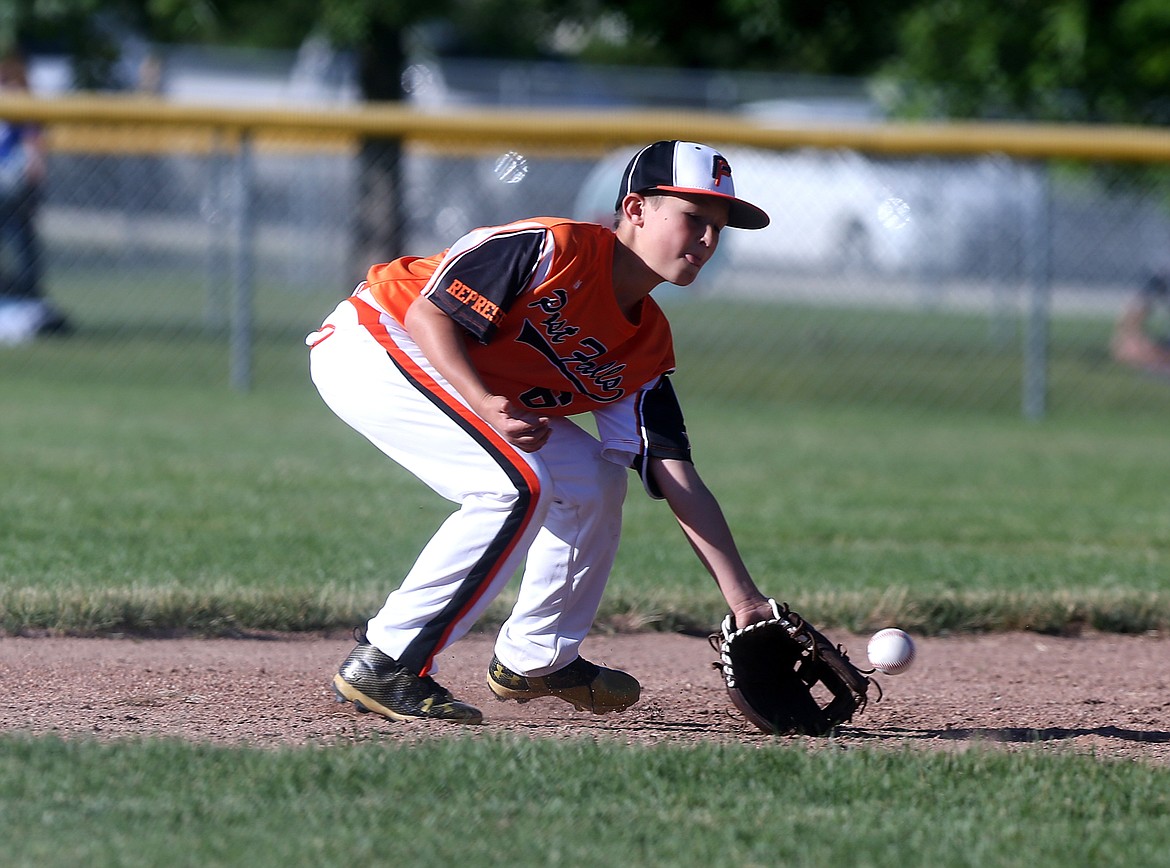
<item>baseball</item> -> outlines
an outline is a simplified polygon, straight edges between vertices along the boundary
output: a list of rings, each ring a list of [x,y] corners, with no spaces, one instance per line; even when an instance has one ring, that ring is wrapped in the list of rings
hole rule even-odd
[[[916,652],[913,640],[906,632],[895,628],[885,628],[872,635],[867,647],[867,655],[873,667],[886,674],[893,675],[900,674],[908,669],[914,661]]]
[[[522,155],[514,151],[510,151],[500,156],[495,165],[494,173],[501,182],[509,184],[515,184],[523,181],[528,172],[528,166],[526,158]]]
[[[900,229],[911,221],[911,207],[905,200],[895,197],[891,197],[884,200],[878,207],[878,217],[883,226],[889,229]]]

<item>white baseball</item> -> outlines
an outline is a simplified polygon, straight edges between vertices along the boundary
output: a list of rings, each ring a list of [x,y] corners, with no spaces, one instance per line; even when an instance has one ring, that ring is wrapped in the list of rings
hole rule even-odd
[[[914,642],[906,632],[896,628],[881,629],[871,637],[867,647],[867,655],[874,668],[888,675],[897,675],[907,670],[913,664],[916,654]]]
[[[877,213],[880,222],[888,229],[899,229],[911,222],[911,207],[905,200],[895,197],[891,197],[884,200],[878,207]]]

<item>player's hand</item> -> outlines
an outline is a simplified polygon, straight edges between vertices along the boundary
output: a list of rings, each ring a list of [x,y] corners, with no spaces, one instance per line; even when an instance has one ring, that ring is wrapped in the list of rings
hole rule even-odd
[[[531,453],[537,451],[546,444],[551,433],[548,417],[543,417],[515,406],[504,396],[488,396],[483,403],[481,413],[486,421],[501,434],[507,442],[523,452]]]
[[[732,608],[736,625],[740,630],[754,623],[773,619],[774,613],[771,604],[766,598],[760,598],[738,604]]]

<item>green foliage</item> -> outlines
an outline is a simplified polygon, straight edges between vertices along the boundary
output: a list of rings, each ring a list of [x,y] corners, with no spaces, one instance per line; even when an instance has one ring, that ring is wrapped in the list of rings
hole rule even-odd
[[[365,83],[396,78],[408,30],[435,52],[500,57],[550,56],[642,66],[760,70],[884,79],[883,98],[892,110],[911,117],[1024,117],[1033,119],[1165,123],[1170,114],[1170,62],[1164,49],[1170,34],[1170,10],[1161,0],[1129,0],[1108,4],[1066,0],[1002,3],[991,0],[902,0],[880,3],[854,0],[814,3],[731,0],[701,3],[670,0],[451,0],[423,5],[373,0],[291,0],[277,4],[259,0],[114,0],[61,0],[55,3],[10,4],[0,9],[0,43],[23,39],[50,40],[77,56],[83,86],[109,84],[118,48],[98,22],[118,19],[161,41],[203,41],[290,48],[314,32],[359,52]],[[372,96],[388,99],[395,95],[381,85]]]
[[[219,6],[211,0],[145,0],[144,7],[146,13],[143,17],[154,24],[153,35],[163,41],[183,41],[200,42],[225,30],[225,23],[221,17]],[[246,33],[247,38],[252,39],[252,30],[250,27]],[[293,6],[289,3],[283,3],[282,7]]]
[[[812,866],[863,864],[875,866],[951,866],[1021,864],[1040,866],[1161,865],[1170,839],[1163,817],[1170,808],[1170,771],[1146,766],[1081,757],[971,750],[959,754],[795,749],[782,740],[740,747],[636,748],[614,743],[505,740],[470,736],[409,745],[377,743],[293,750],[227,749],[162,742],[107,744],[0,738],[0,833],[5,841],[5,863],[13,866],[202,865],[504,864],[530,866],[598,864]]]
[[[135,3],[130,0],[115,0],[105,3],[100,0],[59,0],[59,2],[40,2],[6,3],[0,10],[0,49],[18,47],[26,53],[36,50],[69,53],[74,59],[73,84],[80,89],[92,89],[114,86],[117,82],[115,68],[119,58],[119,47],[109,26],[112,22],[125,20],[140,21],[134,15]]]
[[[1112,4],[1085,3],[1080,0],[1046,0],[1034,3],[1003,3],[986,0],[959,2],[919,2],[903,21],[897,48],[883,65],[900,90],[899,112],[910,116],[995,117],[1122,123],[1165,123],[1170,112],[1165,96],[1170,77],[1165,49],[1170,33],[1170,10],[1157,0],[1126,0]]]
[[[721,0],[715,3],[679,2],[672,0],[593,0],[581,12],[563,12],[593,35],[578,55],[585,60],[694,68],[767,70],[829,75],[866,75],[894,48],[898,15],[914,4],[906,0],[878,4],[852,0],[827,3],[773,2],[769,0]],[[590,22],[606,22],[606,27],[587,30]],[[623,36],[620,42],[614,38],[615,32]]]

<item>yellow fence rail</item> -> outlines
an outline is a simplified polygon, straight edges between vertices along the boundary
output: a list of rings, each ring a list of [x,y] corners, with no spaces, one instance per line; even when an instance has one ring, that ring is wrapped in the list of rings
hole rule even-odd
[[[1170,129],[1109,126],[977,122],[812,124],[781,123],[729,113],[689,110],[458,108],[431,110],[403,104],[277,107],[183,104],[137,95],[84,94],[60,97],[0,96],[0,119],[41,124],[52,152],[66,155],[161,156],[184,154],[225,159],[219,177],[226,191],[224,224],[232,241],[232,383],[246,389],[251,379],[252,242],[257,231],[249,203],[255,152],[297,151],[354,154],[362,141],[373,139],[399,140],[409,151],[446,157],[480,157],[494,150],[519,151],[529,157],[568,157],[588,162],[622,147],[663,138],[678,138],[779,151],[790,149],[849,150],[878,157],[942,156],[960,158],[992,154],[1038,164],[1055,160],[1141,165],[1170,164]],[[1049,261],[1044,239],[1052,220],[1039,205],[1021,230],[1025,249],[1036,252],[1024,265],[1021,279],[1028,287],[1022,404],[1027,417],[1043,416],[1045,405]]]
[[[213,130],[229,137],[247,135],[267,139],[333,140],[343,145],[365,137],[390,138],[441,145],[455,137],[474,138],[484,145],[506,144],[576,153],[599,153],[615,145],[674,137],[772,148],[847,148],[883,156],[928,153],[951,155],[998,153],[1021,159],[1086,159],[1138,163],[1170,163],[1170,130],[1143,127],[971,122],[806,125],[765,123],[735,115],[699,111],[460,109],[430,111],[393,103],[340,108],[275,108],[174,104],[150,98],[95,95],[57,98],[6,96],[0,99],[0,118],[54,125],[56,147],[82,146],[77,138],[106,136],[107,145],[117,143],[109,128],[152,128],[151,137],[121,140],[124,147],[171,147],[182,138],[195,148],[210,147],[210,139],[191,132]]]

